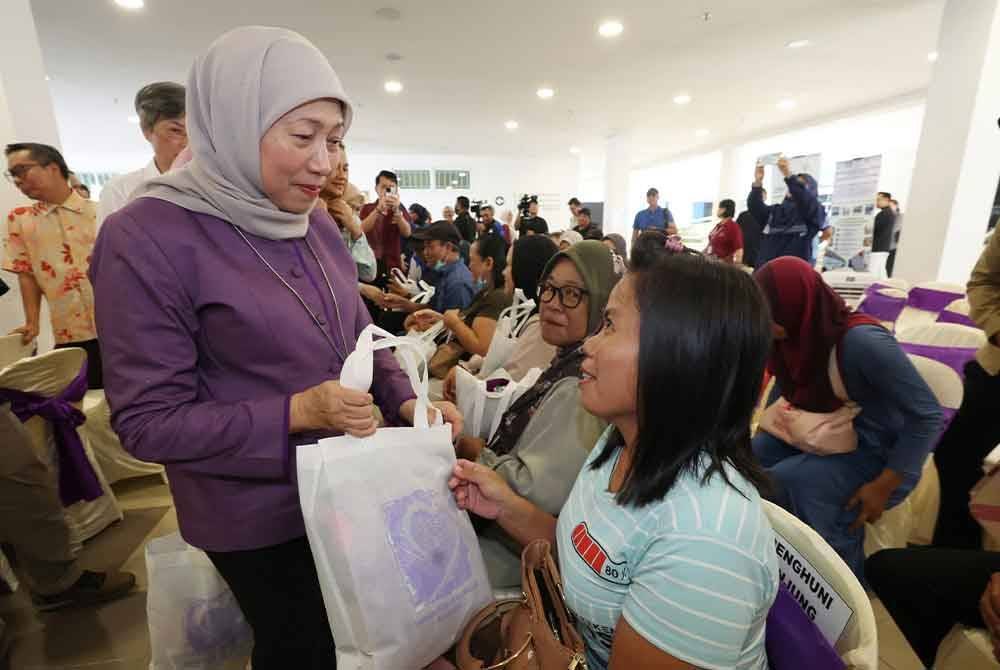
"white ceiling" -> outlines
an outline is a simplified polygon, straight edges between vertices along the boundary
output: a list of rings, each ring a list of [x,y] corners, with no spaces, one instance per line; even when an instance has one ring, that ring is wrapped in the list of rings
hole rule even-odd
[[[678,154],[922,90],[928,85],[932,69],[925,56],[935,48],[944,0],[503,0],[379,0],[375,2],[295,0],[146,0],[145,10],[124,12],[110,0],[32,0],[64,147],[71,160],[89,167],[125,168],[149,151],[136,126],[127,122],[135,91],[146,82],[168,79],[184,82],[191,59],[226,29],[245,24],[283,25],[304,33],[327,54],[359,109],[348,142],[355,150],[395,152],[565,156],[571,145],[583,146],[618,133],[627,133],[634,139],[633,163]],[[626,31],[614,41],[597,37],[596,26],[609,16],[622,20]],[[402,15],[399,21],[376,19],[375,10],[381,5],[396,7]],[[384,93],[383,82],[398,78],[406,88],[398,97]],[[553,100],[539,101],[534,91],[543,84],[557,89]],[[679,108],[671,100],[681,90],[693,96],[693,103]],[[799,103],[793,111],[778,111],[775,103],[789,96]],[[809,38],[811,46],[791,51],[786,42]],[[503,129],[507,118],[521,123],[516,133]],[[396,64],[385,59],[391,51],[404,57]],[[699,127],[711,131],[705,138],[694,136]]]

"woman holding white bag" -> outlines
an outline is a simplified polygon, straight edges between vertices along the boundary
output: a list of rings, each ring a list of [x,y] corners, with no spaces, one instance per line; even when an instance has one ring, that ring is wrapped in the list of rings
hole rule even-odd
[[[597,329],[609,296],[618,279],[614,272],[612,256],[599,241],[584,241],[553,257],[543,272],[538,291],[543,339],[557,348],[557,355],[533,387],[524,392],[508,409],[488,445],[482,439],[465,436],[458,441],[458,457],[475,461],[497,472],[517,493],[551,514],[556,514],[564,503],[589,450],[607,425],[581,407],[579,385],[584,355],[580,347],[587,335]],[[520,552],[512,549],[506,532],[496,523],[480,529],[480,542],[491,583],[496,588],[520,585]]]
[[[138,458],[166,465],[182,535],[188,543],[205,550],[231,589],[254,633],[253,668],[335,668],[335,650],[304,525],[295,476],[297,446],[342,433],[363,437],[375,432],[374,404],[390,424],[413,421],[415,394],[390,352],[376,354],[373,395],[339,385],[342,365],[370,319],[357,291],[357,269],[336,225],[316,200],[339,158],[342,140],[352,121],[352,108],[335,72],[319,50],[299,34],[279,28],[243,27],[222,35],[192,66],[188,88],[188,130],[194,158],[188,166],[144,183],[131,203],[108,218],[97,241],[91,271],[105,363],[106,392],[113,411],[113,424],[125,448]],[[461,419],[452,405],[442,405],[443,417],[460,429]]]

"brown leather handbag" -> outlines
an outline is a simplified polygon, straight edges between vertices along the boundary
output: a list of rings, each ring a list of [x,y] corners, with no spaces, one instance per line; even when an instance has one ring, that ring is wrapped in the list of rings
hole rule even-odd
[[[522,554],[522,598],[496,602],[479,612],[468,624],[455,649],[458,670],[587,670],[583,641],[576,629],[574,617],[565,605],[561,580],[548,541],[537,540],[526,546]]]

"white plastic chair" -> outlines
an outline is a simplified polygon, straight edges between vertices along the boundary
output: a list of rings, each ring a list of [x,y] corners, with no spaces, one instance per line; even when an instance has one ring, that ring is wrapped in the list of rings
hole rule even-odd
[[[94,453],[108,482],[112,484],[126,479],[151,475],[160,475],[165,479],[165,471],[162,465],[140,461],[125,451],[118,437],[111,426],[111,411],[103,390],[90,390],[85,394],[82,404],[82,410],[86,417],[86,422],[77,429],[81,438]]]
[[[84,349],[69,348],[52,351],[37,357],[23,359],[0,371],[0,387],[51,397],[63,391],[78,375],[87,357]],[[78,550],[83,542],[93,537],[113,523],[124,518],[117,500],[86,440],[81,440],[88,458],[97,476],[104,494],[91,502],[80,501],[64,509],[72,532],[74,548]],[[58,471],[59,466],[53,429],[49,422],[36,416],[24,423],[35,446],[54,470]]]
[[[919,482],[903,501],[891,509],[887,510],[875,524],[866,524],[865,553],[869,555],[883,549],[905,547],[908,543],[929,544],[932,540],[940,502],[940,485],[937,471],[932,456],[927,456]],[[928,385],[942,408],[957,411],[961,404],[963,396],[963,381],[953,369],[943,363],[921,356],[909,355],[911,362]]]
[[[966,628],[957,624],[942,642],[938,649],[934,666],[938,670],[987,670],[1000,668],[1000,664],[996,660],[993,654],[993,647],[987,630]]]
[[[808,570],[813,575],[819,575],[835,592],[852,613],[838,639],[829,640],[846,665],[857,670],[877,670],[879,665],[876,621],[870,601],[864,589],[849,567],[819,534],[792,514],[772,503],[764,501],[763,506],[778,539],[787,549],[778,556],[779,567],[788,573],[789,569],[787,547],[794,549],[801,568]]]
[[[26,357],[30,357],[33,353],[37,344],[37,340],[31,341],[26,345],[22,343],[22,338],[20,334],[11,334],[13,335],[0,336],[0,370]]]

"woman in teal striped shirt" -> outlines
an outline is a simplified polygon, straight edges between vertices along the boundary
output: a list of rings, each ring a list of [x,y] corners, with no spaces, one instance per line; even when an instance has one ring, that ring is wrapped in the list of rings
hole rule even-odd
[[[544,537],[557,545],[567,604],[575,615],[586,645],[589,670],[648,668],[766,669],[765,620],[779,586],[773,535],[758,493],[766,481],[750,450],[750,423],[770,345],[770,314],[752,279],[740,270],[696,256],[642,259],[613,291],[601,331],[586,342],[580,400],[587,410],[612,424],[592,452],[557,520],[518,496],[491,469],[459,460],[450,483],[459,506],[496,521],[521,544]]]

